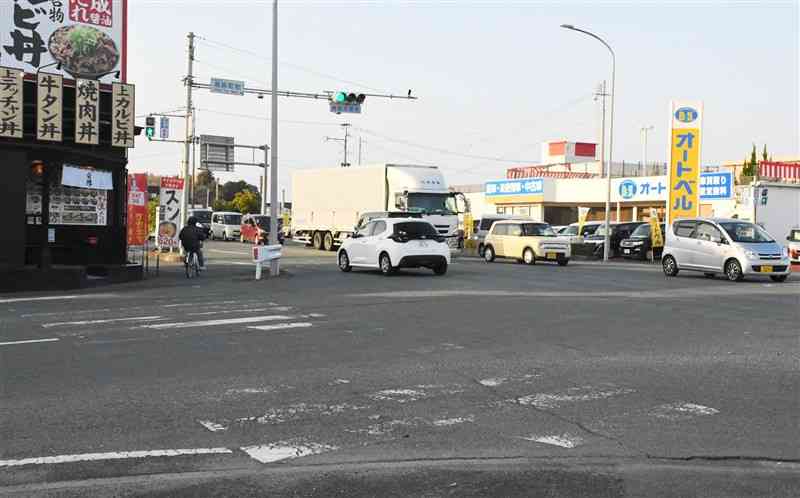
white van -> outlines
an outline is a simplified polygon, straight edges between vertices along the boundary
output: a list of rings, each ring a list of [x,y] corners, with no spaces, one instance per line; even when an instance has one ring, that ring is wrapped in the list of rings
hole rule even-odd
[[[211,239],[234,240],[238,240],[240,235],[242,215],[237,212],[213,212],[211,219]]]

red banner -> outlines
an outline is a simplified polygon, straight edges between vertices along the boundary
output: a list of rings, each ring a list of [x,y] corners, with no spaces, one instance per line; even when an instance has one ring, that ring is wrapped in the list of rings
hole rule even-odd
[[[784,162],[762,161],[759,164],[759,176],[762,177],[782,179],[800,180],[800,162]]]
[[[134,174],[129,176],[128,181],[128,215],[127,240],[128,246],[143,246],[148,236],[147,181],[147,174]]]

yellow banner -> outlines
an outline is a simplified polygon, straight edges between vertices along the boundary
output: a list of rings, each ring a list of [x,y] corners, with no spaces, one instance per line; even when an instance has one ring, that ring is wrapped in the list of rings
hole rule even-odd
[[[463,218],[463,222],[464,238],[469,239],[473,234],[473,217],[471,213],[464,213]]]
[[[669,212],[667,219],[671,222],[679,218],[694,217],[698,215],[699,205],[699,173],[700,128],[673,128],[671,135],[671,151],[669,197],[667,208]]]
[[[663,235],[661,231],[658,216],[657,209],[651,207],[650,220],[649,222],[651,230],[651,247],[655,248],[664,246]]]

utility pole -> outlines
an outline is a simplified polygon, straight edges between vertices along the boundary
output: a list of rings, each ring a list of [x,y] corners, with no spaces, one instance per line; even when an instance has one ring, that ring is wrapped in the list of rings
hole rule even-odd
[[[273,0],[273,11],[272,68],[271,123],[271,140],[268,142],[272,144],[270,171],[270,196],[271,200],[270,207],[270,226],[269,243],[274,246],[278,244],[277,200],[277,184],[278,118],[277,100],[278,80],[278,50],[277,45],[278,37],[277,28],[278,24],[277,19],[278,7],[277,0]],[[270,261],[270,276],[279,276],[279,262],[276,258]],[[265,165],[265,175],[266,173],[266,163]]]
[[[194,108],[192,111],[192,132],[191,149],[192,165],[191,200],[192,205],[194,206],[196,202],[196,155],[197,153],[195,141],[196,133],[196,111]]]
[[[647,164],[647,148],[648,132],[653,130],[655,126],[651,125],[652,126],[646,126],[641,127],[641,130],[643,138],[643,152],[642,150],[643,158],[644,174],[646,174]]]
[[[188,210],[188,195],[187,188],[190,178],[190,173],[189,169],[191,144],[190,140],[193,133],[190,124],[190,120],[193,121],[193,106],[192,99],[193,77],[193,70],[194,52],[195,48],[194,41],[195,36],[193,32],[188,33],[188,69],[185,84],[187,89],[186,102],[185,141],[183,166],[184,188],[184,195],[182,196],[181,217],[181,225],[186,226]]]
[[[349,167],[347,150],[348,132],[348,127],[351,125],[348,123],[343,123],[341,126],[343,127],[345,131],[344,140],[344,161],[342,164],[343,167]]]
[[[269,146],[264,145],[264,155],[263,174],[261,177],[261,188],[262,198],[261,213],[266,216],[267,213],[267,193],[268,189],[267,185],[268,175]]]
[[[608,95],[606,92],[606,81],[604,80],[598,87],[597,93],[595,93],[595,101],[599,97],[601,100],[601,122],[600,145],[600,151],[601,173],[605,173],[610,179],[610,165],[605,158],[605,138],[606,98]],[[610,186],[609,188],[609,194],[606,199],[605,210],[606,219],[608,219],[610,208]]]

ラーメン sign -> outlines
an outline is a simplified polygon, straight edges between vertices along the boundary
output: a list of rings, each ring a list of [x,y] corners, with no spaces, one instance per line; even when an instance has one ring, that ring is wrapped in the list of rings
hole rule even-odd
[[[0,0],[0,60],[3,66],[19,69],[32,74],[44,66],[54,64],[48,70],[70,79],[85,79],[98,80],[104,83],[123,82],[126,76],[126,46],[127,0]],[[59,70],[54,63],[62,63]]]
[[[678,218],[696,217],[699,211],[700,192],[701,188],[700,181],[701,135],[703,106],[702,102],[678,101],[672,101],[670,108],[671,121],[670,134],[670,164],[668,174],[667,224]]]

